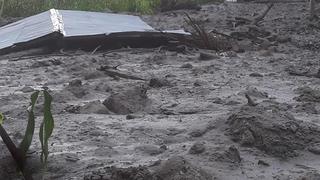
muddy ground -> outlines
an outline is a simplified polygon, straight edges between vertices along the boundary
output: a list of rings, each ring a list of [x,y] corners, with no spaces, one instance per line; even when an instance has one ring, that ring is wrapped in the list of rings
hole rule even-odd
[[[7,117],[4,126],[14,140],[18,141],[22,138],[26,121],[26,112],[31,92],[43,86],[49,87],[54,99],[53,109],[56,126],[50,142],[50,155],[47,169],[42,172],[39,164],[40,144],[36,135],[29,154],[28,164],[37,179],[134,180],[208,180],[212,179],[231,180],[260,179],[295,180],[320,180],[320,71],[319,47],[320,30],[309,24],[320,25],[317,21],[310,22],[307,17],[307,5],[301,4],[277,4],[266,17],[254,34],[259,39],[242,38],[238,45],[246,52],[235,51],[220,52],[191,48],[187,48],[182,51],[169,51],[165,48],[145,49],[126,49],[96,52],[72,51],[57,52],[47,55],[25,56],[21,58],[2,56],[0,63],[0,109]],[[248,26],[232,23],[235,17],[245,17],[250,19],[265,7],[260,4],[229,4],[204,5],[200,11],[175,11],[142,17],[152,26],[159,29],[172,29],[189,28],[184,21],[184,12],[188,12],[191,17],[202,20],[208,30],[213,29],[223,33],[242,32],[249,35]],[[0,180],[19,179],[13,162],[2,141],[0,141]],[[117,67],[115,71],[133,75],[130,77],[109,76],[102,70],[108,67]],[[253,101],[248,104],[246,93]],[[41,100],[37,106],[41,109]],[[39,115],[36,121],[42,121]]]

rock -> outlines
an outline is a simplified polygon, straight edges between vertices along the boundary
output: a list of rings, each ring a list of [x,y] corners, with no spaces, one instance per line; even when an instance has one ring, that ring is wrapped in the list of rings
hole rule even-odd
[[[193,145],[192,146],[189,151],[190,154],[200,154],[204,152],[205,151],[205,147],[204,143],[198,142],[197,142]]]
[[[80,98],[81,98],[88,94],[88,92],[82,85],[82,81],[78,79],[77,79],[75,80],[74,80],[68,83],[70,84],[66,87],[66,91],[67,90],[72,93],[75,97]]]
[[[36,61],[31,65],[31,69],[32,68],[47,67],[51,65],[49,61]]]
[[[250,97],[263,98],[267,98],[269,97],[268,93],[259,91],[256,87],[247,87],[245,92],[239,94],[242,95],[246,94],[249,95]]]
[[[85,105],[80,107],[79,109],[79,113],[82,114],[112,114],[102,103],[101,101],[97,100],[98,101],[94,101],[86,103]]]
[[[263,77],[263,75],[259,73],[255,72],[248,75],[251,77]]]
[[[241,102],[233,100],[232,100],[225,102],[224,105],[228,105],[232,106],[241,104]]]
[[[78,87],[82,86],[82,81],[79,79],[74,79],[76,80],[71,80],[73,81],[69,82],[69,86],[72,87]]]
[[[280,43],[286,43],[291,41],[291,38],[288,36],[277,36],[276,41]]]
[[[150,78],[149,85],[149,86],[154,88],[158,88],[166,86],[169,86],[170,84],[168,80],[164,79],[156,78],[152,78],[151,80]]]
[[[128,114],[126,117],[127,120],[134,119],[141,118],[144,116],[142,115]]]
[[[224,153],[218,156],[218,160],[221,161],[233,163],[240,163],[241,161],[240,153],[239,153],[238,149],[234,146],[230,146]]]
[[[163,149],[163,146],[162,148],[154,145],[139,145],[141,146],[137,146],[135,149],[144,153],[152,156],[157,155],[162,153],[167,149]]]
[[[225,103],[223,99],[222,101],[222,99],[218,97],[213,97],[215,98],[209,99],[213,102],[211,103],[220,104],[224,104]]]
[[[297,179],[298,180],[319,180],[320,178],[320,173],[318,171],[314,170],[315,171],[311,171],[306,173]]]
[[[320,143],[316,143],[318,144],[315,144],[308,148],[309,151],[314,154],[319,155],[320,155]]]
[[[297,113],[298,112],[304,112],[310,114],[319,114],[319,112],[317,108],[316,109],[316,104],[311,102],[306,102],[308,103],[304,103],[296,105],[295,109]]]
[[[35,88],[33,88],[29,86],[25,86],[20,90],[24,93],[28,93],[36,91],[33,89]]]
[[[311,143],[315,143],[320,141],[320,127],[315,124],[302,121],[296,119],[290,114],[281,108],[279,108],[274,104],[266,104],[263,102],[258,105],[253,107],[251,106],[243,106],[239,111],[234,113],[229,117],[227,122],[230,127],[230,133],[234,141],[242,143],[245,142],[252,147],[255,147],[273,156],[284,158],[295,156],[297,155],[296,150],[301,150],[306,148]]]
[[[184,64],[180,67],[183,68],[189,69],[193,68],[193,65],[189,63],[185,64]]]
[[[78,114],[80,110],[80,106],[74,105],[71,105],[67,106],[64,110],[64,111],[69,113]]]
[[[296,90],[297,93],[301,95],[299,97],[295,97],[294,100],[301,102],[320,102],[320,90],[313,89],[309,87],[301,87]]]
[[[258,163],[258,165],[269,166],[270,166],[270,164],[262,160],[259,160]]]
[[[201,61],[207,61],[215,59],[219,59],[220,57],[218,55],[212,54],[201,52],[198,59]]]
[[[206,128],[202,128],[200,129],[196,129],[189,133],[190,136],[193,137],[200,137],[204,135],[208,130]]]
[[[111,111],[117,114],[120,114],[125,115],[137,112],[144,110],[146,106],[150,104],[150,101],[147,96],[147,88],[142,86],[133,86],[135,87],[130,87],[127,89],[117,93],[113,92],[111,96],[104,101],[103,104]]]
[[[68,161],[72,162],[76,162],[80,160],[80,159],[77,154],[67,153],[69,154],[66,154],[65,160]]]
[[[243,132],[241,139],[241,145],[246,146],[250,146],[254,144],[255,140],[253,134],[252,135],[251,131],[247,130]]]

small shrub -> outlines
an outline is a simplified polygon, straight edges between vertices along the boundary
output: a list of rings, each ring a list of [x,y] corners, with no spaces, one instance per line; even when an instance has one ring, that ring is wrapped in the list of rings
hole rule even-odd
[[[44,101],[43,120],[40,126],[39,137],[41,144],[41,161],[45,167],[46,166],[48,155],[49,154],[48,149],[48,141],[53,132],[54,126],[54,120],[52,115],[51,110],[52,97],[47,90],[37,91],[32,94],[30,99],[31,99],[30,105],[28,109],[28,122],[23,140],[17,148],[5,130],[2,126],[4,120],[4,116],[0,113],[0,135],[15,161],[19,169],[23,175],[26,180],[31,180],[32,176],[25,167],[26,155],[29,149],[32,142],[34,133],[35,125],[35,121],[34,108],[37,101],[40,93],[43,92]]]

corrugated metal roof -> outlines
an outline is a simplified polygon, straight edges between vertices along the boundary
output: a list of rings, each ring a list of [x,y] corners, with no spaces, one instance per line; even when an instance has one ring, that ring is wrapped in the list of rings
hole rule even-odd
[[[138,32],[136,33],[141,35],[141,32],[156,32],[153,28],[143,21],[137,16],[108,13],[92,12],[82,11],[60,10],[51,9],[45,12],[29,17],[8,25],[0,27],[0,50],[14,47],[17,45],[26,45],[30,42],[41,39],[43,41],[44,37],[48,37],[52,38],[51,34],[58,33],[63,37],[67,38],[80,37],[103,35],[108,35],[118,33]],[[168,33],[185,34],[183,31],[168,31]]]

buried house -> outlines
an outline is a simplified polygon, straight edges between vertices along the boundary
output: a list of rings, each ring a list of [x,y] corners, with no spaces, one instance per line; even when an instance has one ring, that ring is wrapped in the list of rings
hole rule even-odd
[[[89,50],[94,49],[98,47],[102,49],[114,49],[124,47],[155,47],[167,44],[174,40],[183,38],[189,34],[182,31],[168,31],[162,32],[154,30],[153,28],[136,16],[107,13],[51,9],[42,13],[29,17],[7,25],[0,28],[0,54],[3,54],[26,49],[42,47],[54,48],[79,48]]]

